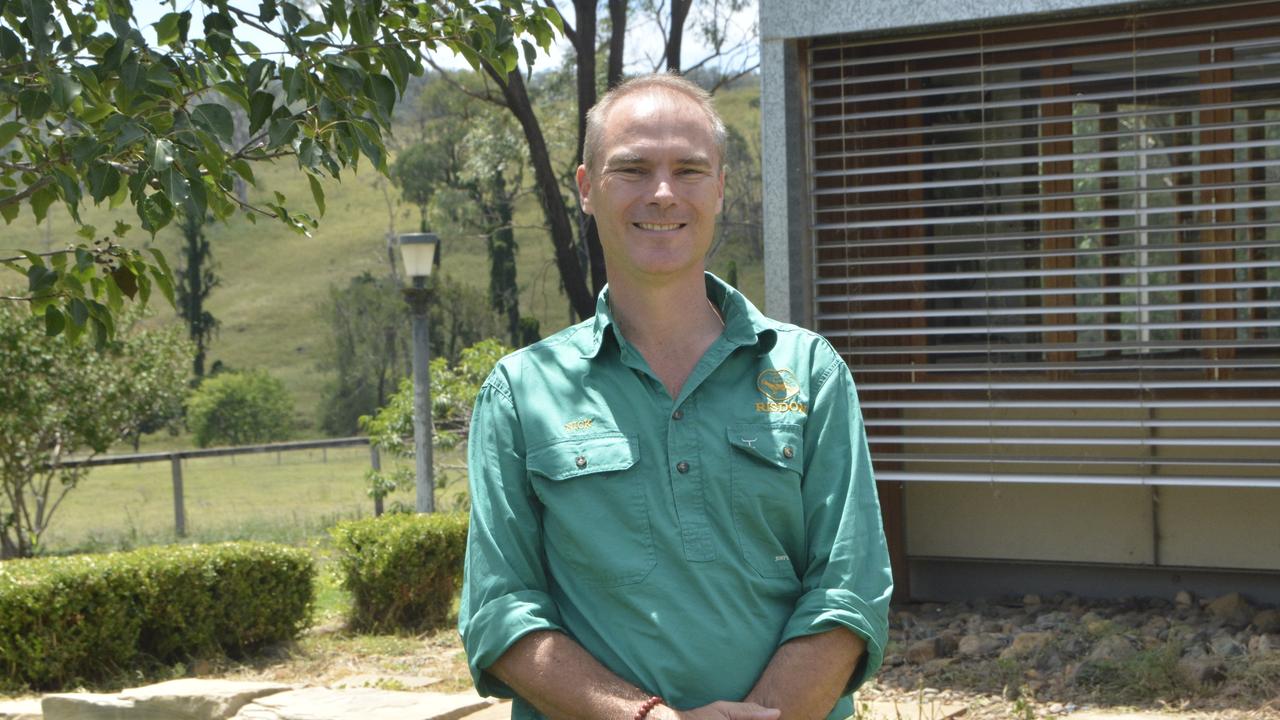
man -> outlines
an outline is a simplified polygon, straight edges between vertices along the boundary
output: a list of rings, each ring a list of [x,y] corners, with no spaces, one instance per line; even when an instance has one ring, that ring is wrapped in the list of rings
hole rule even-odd
[[[472,507],[460,626],[477,689],[484,695],[515,696],[512,718],[747,720],[846,718],[853,712],[849,695],[882,661],[891,580],[867,447],[850,373],[831,345],[809,331],[770,320],[703,268],[723,199],[724,127],[703,90],[673,75],[650,75],[630,81],[607,94],[589,114],[584,164],[576,173],[583,207],[597,222],[610,283],[597,302],[597,316],[503,359],[479,392],[469,442]]]

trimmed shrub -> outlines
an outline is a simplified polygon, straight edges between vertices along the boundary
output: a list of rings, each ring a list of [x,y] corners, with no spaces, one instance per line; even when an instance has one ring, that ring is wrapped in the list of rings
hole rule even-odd
[[[295,638],[309,622],[314,593],[314,567],[306,550],[262,543],[227,543],[218,545],[154,547],[133,552],[9,561],[0,565],[0,681],[14,688],[54,689],[111,677],[122,672],[217,654],[237,657],[266,644]]]
[[[349,622],[353,629],[365,631],[419,631],[447,625],[455,594],[461,585],[468,519],[465,513],[435,514],[397,514],[340,523],[331,530],[339,555],[337,564],[343,587],[353,594],[353,607]]]
[[[261,370],[247,372],[218,374],[204,380],[187,401],[187,423],[198,447],[265,443],[288,439],[291,433],[293,410],[293,403],[283,383]]]

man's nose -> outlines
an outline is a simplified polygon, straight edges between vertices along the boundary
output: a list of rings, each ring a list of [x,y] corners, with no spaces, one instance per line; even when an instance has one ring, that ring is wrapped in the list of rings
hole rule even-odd
[[[664,205],[673,203],[675,199],[673,188],[672,179],[670,176],[659,174],[655,179],[656,184],[653,190],[653,201]]]

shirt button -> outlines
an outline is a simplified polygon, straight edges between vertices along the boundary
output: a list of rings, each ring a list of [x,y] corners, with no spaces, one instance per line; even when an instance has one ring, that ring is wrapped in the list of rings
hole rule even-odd
[[[677,421],[681,420],[684,415],[683,411],[677,408],[672,414],[672,418]]]
[[[690,467],[689,462],[682,461],[676,464],[676,468],[678,472],[683,474],[688,472]]]
[[[576,465],[579,469],[585,468],[587,464],[587,460],[585,456],[578,456],[575,461]]]
[[[784,446],[783,451],[783,456],[788,459],[793,458],[794,454],[792,447],[788,446]]]

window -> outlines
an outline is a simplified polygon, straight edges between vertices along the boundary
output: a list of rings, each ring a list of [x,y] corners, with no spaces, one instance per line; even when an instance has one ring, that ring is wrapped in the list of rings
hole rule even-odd
[[[1249,2],[903,39],[837,37],[814,40],[809,51],[816,324],[848,361],[858,382],[879,479],[1280,486],[1280,2]]]

